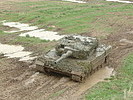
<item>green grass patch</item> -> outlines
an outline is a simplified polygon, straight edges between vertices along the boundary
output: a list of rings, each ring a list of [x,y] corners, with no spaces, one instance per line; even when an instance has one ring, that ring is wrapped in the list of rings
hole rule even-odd
[[[7,34],[1,30],[0,31],[0,35]]]
[[[133,100],[133,53],[129,55],[124,61],[124,65],[119,69],[117,73],[118,75],[112,78],[111,78],[110,82],[102,82],[100,83],[89,91],[88,92],[85,98],[87,100]]]
[[[47,40],[42,40],[38,38],[34,37],[30,37],[29,36],[25,37],[18,37],[15,39],[9,42],[14,43],[20,43],[31,44],[44,43],[49,41]]]
[[[5,32],[1,30],[0,31],[0,35],[4,35],[11,34],[6,32]]]
[[[40,27],[40,28],[44,28],[48,29],[61,31],[62,34],[66,34],[79,33],[77,34],[85,33],[93,31],[94,32],[112,33],[119,29],[121,27],[113,26],[109,27],[111,23],[115,23],[117,19],[118,14],[116,13],[119,13],[119,19],[122,19],[128,21],[125,23],[129,24],[128,23],[132,25],[131,21],[131,19],[123,19],[124,16],[132,16],[132,11],[133,7],[131,4],[127,4],[108,2],[100,2],[100,1],[96,3],[92,2],[85,4],[81,4],[68,2],[56,1],[42,1],[38,2],[27,2],[15,3],[14,6],[21,7],[17,9],[12,11],[1,11],[1,20],[16,21],[28,23],[32,23],[32,25],[36,25]],[[47,27],[50,25],[54,25],[55,27],[53,28]],[[111,17],[112,19],[113,17],[114,21],[110,20]],[[121,22],[117,23],[115,24],[121,24]],[[23,8],[25,9],[20,9]],[[106,22],[105,20],[106,18]],[[98,22],[98,26],[97,24]]]

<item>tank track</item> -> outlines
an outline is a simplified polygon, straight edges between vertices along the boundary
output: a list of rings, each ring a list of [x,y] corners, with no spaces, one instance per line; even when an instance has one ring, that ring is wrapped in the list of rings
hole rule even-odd
[[[92,75],[93,74],[97,71],[104,67],[107,67],[105,66],[109,65],[109,56],[106,56],[105,58],[105,62],[95,68],[96,69],[91,70],[91,72],[89,73],[84,77],[76,75],[72,75],[71,79],[72,77],[72,80],[79,82],[84,82],[87,77]]]

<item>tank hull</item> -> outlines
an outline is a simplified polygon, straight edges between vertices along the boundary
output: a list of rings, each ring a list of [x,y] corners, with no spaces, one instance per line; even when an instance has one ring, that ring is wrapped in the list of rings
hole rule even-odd
[[[63,74],[70,77],[72,80],[80,82],[84,81],[86,78],[87,77],[89,76],[97,70],[98,70],[103,67],[107,66],[109,63],[109,54],[111,50],[111,46],[104,46],[104,50],[98,50],[96,51],[90,56],[86,59],[78,59],[68,58],[64,59],[57,64],[54,63],[55,60],[59,58],[59,56],[55,55],[55,57],[49,58],[51,59],[46,58],[43,56],[39,57],[35,60],[36,70],[43,72],[53,72],[61,74]],[[56,54],[56,51],[55,53],[53,49],[52,51],[47,52],[50,53],[51,53],[51,52]],[[100,49],[101,49],[101,46],[97,47]]]

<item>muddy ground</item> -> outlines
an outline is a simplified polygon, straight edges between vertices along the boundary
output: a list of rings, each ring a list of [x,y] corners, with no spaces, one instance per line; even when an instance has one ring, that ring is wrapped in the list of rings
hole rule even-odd
[[[87,90],[90,89],[89,82],[89,81],[94,80],[89,78],[88,78],[86,82],[85,83],[81,83],[75,82],[71,80],[67,77],[59,75],[44,74],[42,73],[36,72],[30,69],[28,63],[20,62],[19,63],[17,59],[11,59],[3,58],[0,62],[0,100],[49,100],[47,99],[54,100],[77,100],[82,98]],[[128,54],[133,51],[133,44],[126,41],[120,42],[121,39],[133,40],[133,26],[131,26],[125,27],[125,29],[120,26],[120,30],[119,30],[115,33],[108,35],[107,38],[100,40],[102,42],[113,46],[112,51],[110,55],[110,67],[114,67],[117,70],[118,67],[121,66],[121,60]],[[0,0],[1,4],[6,2],[9,1],[28,1],[26,0]],[[0,38],[0,41],[4,44],[7,37],[4,38]],[[40,1],[38,0],[27,0],[30,1]],[[33,46],[32,49],[40,46]],[[11,38],[9,37],[8,37],[9,40]],[[7,9],[7,7],[4,8]],[[8,7],[10,6],[9,4]]]

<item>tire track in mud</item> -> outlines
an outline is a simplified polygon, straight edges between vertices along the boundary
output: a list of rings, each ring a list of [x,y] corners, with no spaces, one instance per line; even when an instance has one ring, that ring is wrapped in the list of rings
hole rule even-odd
[[[52,98],[54,94],[57,94],[55,93],[62,90],[66,90],[71,87],[67,85],[70,80],[69,79],[69,78],[62,77],[62,79],[60,76],[60,78],[53,76],[49,76],[45,79],[42,78],[42,80],[40,79],[38,80],[41,81],[39,80],[43,81],[44,80],[46,81],[42,82],[42,84],[37,86],[37,88],[31,92],[32,93],[28,96],[24,98],[33,99],[44,100],[45,99],[46,100],[51,98],[51,96]],[[43,77],[42,75],[41,77]],[[38,82],[40,83],[41,83],[41,82]]]
[[[4,63],[5,66],[4,67],[2,63],[2,65],[5,69],[1,71],[3,71],[5,70],[4,74],[0,76],[2,76],[4,81],[3,82],[2,80],[3,84],[1,84],[3,89],[0,89],[2,91],[3,91],[0,95],[1,98],[5,100],[20,100],[18,99],[25,100],[31,100],[29,99],[35,100],[39,99],[40,100],[46,98],[44,99],[49,99],[53,93],[55,93],[60,90],[65,89],[71,87],[66,84],[67,83],[70,81],[69,78],[61,77],[52,76],[48,75],[45,75],[41,73],[35,72],[33,72],[29,70],[26,71],[26,67],[21,73],[22,69],[17,70],[19,66],[12,65],[12,68],[10,70],[8,69],[10,65],[10,64],[8,64]],[[12,77],[8,78],[6,78],[10,76]],[[8,62],[10,63],[10,61]],[[15,72],[15,76],[14,74]],[[5,61],[6,63],[6,60]]]

